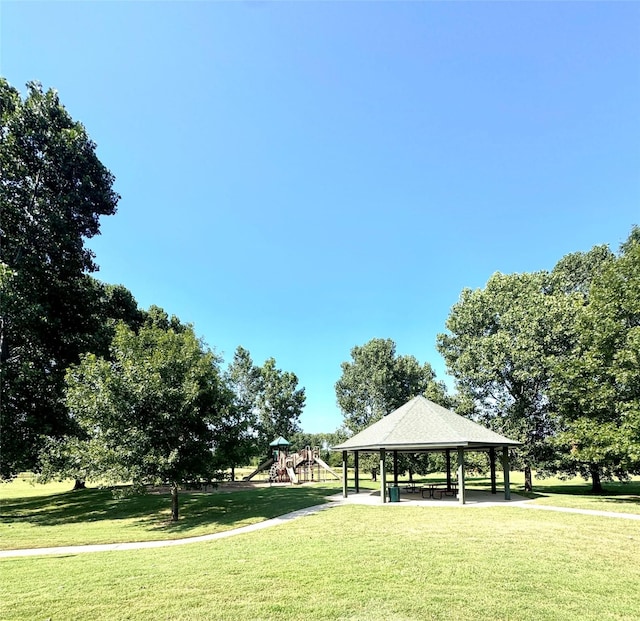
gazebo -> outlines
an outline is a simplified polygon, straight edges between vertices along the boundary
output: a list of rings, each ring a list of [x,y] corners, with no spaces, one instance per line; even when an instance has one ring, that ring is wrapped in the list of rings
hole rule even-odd
[[[518,447],[521,443],[502,436],[423,397],[418,396],[341,444],[333,447],[333,451],[342,451],[343,471],[343,497],[348,497],[347,474],[347,459],[349,451],[354,453],[356,494],[359,492],[359,453],[380,453],[380,496],[382,504],[386,502],[386,453],[393,453],[393,484],[398,485],[398,453],[445,452],[447,468],[447,485],[451,486],[451,451],[457,451],[458,463],[457,475],[458,483],[458,499],[461,504],[465,504],[465,480],[464,457],[466,451],[485,451],[489,452],[491,475],[491,492],[496,494],[496,449],[502,449],[502,465],[504,476],[504,493],[506,501],[510,499],[509,462],[509,447]]]

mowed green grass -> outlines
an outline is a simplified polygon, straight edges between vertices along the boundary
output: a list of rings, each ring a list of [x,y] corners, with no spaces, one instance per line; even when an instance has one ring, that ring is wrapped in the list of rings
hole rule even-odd
[[[564,480],[554,478],[534,480],[534,493],[525,495],[534,499],[532,504],[549,505],[572,508],[590,509],[602,511],[624,513],[640,513],[640,477],[634,477],[628,482],[603,482],[604,492],[601,494],[594,494],[591,490],[591,483],[579,478]],[[517,473],[514,489],[517,493],[523,494],[523,484],[519,481],[521,473]]]
[[[170,522],[170,500],[168,494],[151,494],[118,498],[108,489],[90,489],[72,492],[72,482],[52,483],[45,485],[34,484],[26,474],[11,483],[0,485],[0,549],[9,549],[172,539],[213,533],[261,521],[301,508],[323,503],[327,495],[338,493],[342,487],[339,482],[297,487],[267,487],[242,491],[225,492],[223,486],[218,492],[200,493],[180,493],[181,517],[177,524]],[[640,513],[640,480],[636,477],[629,484],[605,483],[606,495],[592,495],[589,484],[583,480],[535,479],[532,503],[630,513]],[[488,477],[469,477],[468,484],[471,489],[489,489]],[[513,476],[513,491],[522,493],[523,476],[516,472]],[[363,477],[361,489],[379,489],[379,485]],[[433,475],[426,480],[442,480],[441,476]],[[502,485],[498,480],[499,494]]]
[[[415,507],[396,505],[372,506],[341,506],[276,527],[223,540],[158,549],[0,560],[0,618],[6,621],[48,619],[55,621],[76,619],[109,620],[347,620],[502,619],[525,620],[635,620],[640,618],[640,521],[526,510],[515,507]]]
[[[339,483],[294,487],[269,487],[227,492],[222,490],[204,493],[180,493],[180,520],[176,523],[170,521],[170,498],[168,494],[148,494],[119,497],[108,489],[90,488],[71,492],[72,482],[34,485],[26,477],[0,487],[0,549],[13,549],[174,539],[218,532],[262,521],[305,507],[322,504],[328,495],[338,493],[341,489]]]
[[[522,472],[511,472],[511,488],[512,492],[531,499],[533,504],[548,505],[571,508],[600,510],[601,511],[640,514],[640,477],[632,477],[629,482],[607,481],[603,483],[604,490],[603,494],[593,494],[591,482],[578,477],[567,479],[561,479],[556,477],[542,478],[535,476],[533,481],[534,493],[524,493],[524,476]],[[490,479],[486,476],[469,476],[467,482],[468,489],[490,491]],[[500,471],[497,477],[497,489],[499,495],[503,493],[503,483]],[[431,475],[424,480],[433,480],[444,481],[443,476]]]

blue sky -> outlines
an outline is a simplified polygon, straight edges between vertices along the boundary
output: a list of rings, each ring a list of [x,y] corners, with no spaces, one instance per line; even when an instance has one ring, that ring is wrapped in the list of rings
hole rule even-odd
[[[196,2],[40,2],[3,0],[0,5],[0,73],[22,92],[29,79],[57,89],[71,115],[85,124],[122,197],[117,215],[102,220],[102,236],[91,241],[103,281],[128,286],[142,307],[157,304],[195,326],[196,332],[228,362],[238,344],[248,349],[258,364],[272,355],[280,368],[296,372],[308,395],[301,425],[308,432],[334,431],[342,422],[333,387],[352,348],[376,337],[393,338],[400,352],[431,363],[442,380],[446,371],[434,343],[463,287],[482,287],[492,274],[550,269],[563,255],[605,243],[616,249],[640,218],[640,2]]]

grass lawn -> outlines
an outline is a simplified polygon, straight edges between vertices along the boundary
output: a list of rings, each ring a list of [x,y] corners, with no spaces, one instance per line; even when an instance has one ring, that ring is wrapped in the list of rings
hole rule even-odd
[[[171,539],[212,533],[257,522],[301,508],[322,503],[326,496],[340,491],[341,483],[334,482],[312,486],[290,487],[267,487],[244,491],[225,492],[223,487],[216,493],[180,493],[181,519],[177,524],[170,522],[170,500],[168,494],[153,494],[116,498],[110,490],[96,488],[71,492],[72,482],[33,485],[27,476],[8,484],[0,484],[0,549],[8,549]],[[627,484],[606,483],[607,495],[592,495],[589,484],[581,479],[567,481],[535,478],[534,483],[535,492],[529,495],[535,504],[543,504],[629,513],[640,513],[640,479],[636,478]],[[489,489],[488,477],[469,477],[468,484],[471,489]],[[513,492],[522,493],[523,478],[521,473],[513,473]],[[379,489],[379,485],[363,477],[361,488]]]
[[[562,480],[554,477],[546,479],[534,478],[534,493],[524,493],[524,479],[522,473],[514,473],[512,489],[515,493],[534,499],[534,504],[551,505],[563,507],[588,509],[624,513],[640,513],[640,477],[633,477],[628,483],[614,482],[603,482],[604,494],[595,494],[591,492],[591,483],[581,478],[574,478],[567,480]]]
[[[480,619],[547,620],[635,620],[640,618],[640,522],[591,516],[528,511],[512,507],[473,508],[378,506],[373,507],[346,505],[279,526],[229,539],[162,549],[96,553],[72,556],[0,559],[0,618],[6,621],[48,619],[137,620],[369,620]]]
[[[220,491],[205,493],[180,493],[181,519],[176,523],[170,522],[170,498],[168,494],[148,494],[118,498],[108,489],[91,488],[71,492],[72,482],[33,485],[26,477],[0,487],[0,549],[9,549],[172,539],[213,533],[261,521],[302,508],[324,503],[326,496],[340,491],[340,483],[294,487],[267,487],[238,491]]]

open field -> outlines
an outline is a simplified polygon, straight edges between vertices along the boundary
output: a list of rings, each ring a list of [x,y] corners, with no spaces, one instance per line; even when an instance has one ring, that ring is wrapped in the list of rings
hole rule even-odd
[[[581,478],[573,478],[565,481],[555,477],[545,479],[534,477],[534,493],[524,493],[524,477],[522,472],[513,472],[511,478],[511,488],[513,492],[535,500],[533,504],[552,505],[573,508],[577,508],[626,513],[640,513],[640,477],[633,477],[628,483],[614,482],[603,482],[604,494],[592,494],[591,489],[591,483]],[[475,477],[470,479],[470,487],[480,489],[490,489],[490,483],[489,478]],[[498,480],[498,493],[502,490],[502,481]]]
[[[39,547],[173,539],[213,533],[258,522],[302,508],[323,503],[326,496],[340,491],[340,483],[294,487],[260,487],[229,491],[223,486],[217,491],[202,493],[180,493],[181,519],[176,523],[170,522],[170,498],[168,493],[117,497],[108,489],[90,488],[71,492],[72,482],[34,485],[25,478],[0,487],[0,549],[15,549]]]
[[[458,507],[342,506],[280,526],[220,541],[190,544],[173,548],[0,560],[0,620],[136,619],[173,620],[300,619],[354,620],[473,619],[640,619],[640,522],[590,516],[529,511],[507,506],[462,509]],[[227,530],[322,502],[327,495],[340,491],[340,483],[298,487],[260,487],[240,491],[182,494],[182,522],[168,523],[168,496],[155,494],[117,498],[108,490],[90,489],[71,493],[69,483],[40,486],[23,479],[0,488],[0,546],[4,549],[72,544],[167,539]],[[535,503],[611,510],[640,513],[640,482],[609,484],[607,496],[592,496],[585,481],[536,480]],[[489,480],[479,476],[468,481],[473,488],[486,490]],[[514,473],[514,491],[520,491],[521,475]],[[363,480],[363,488],[377,487],[376,483]]]
[[[624,513],[635,513],[640,514],[640,477],[633,477],[628,483],[612,482],[606,482],[602,485],[606,491],[602,494],[592,494],[590,484],[581,479],[562,480],[555,478],[537,480],[534,484],[534,492],[525,494],[523,490],[523,484],[520,480],[521,473],[516,473],[516,483],[513,487],[514,491],[527,497],[535,499],[534,504],[586,509]]]
[[[176,524],[170,522],[170,503],[168,494],[116,497],[108,489],[90,489],[73,492],[71,482],[35,485],[26,476],[0,487],[0,549],[8,549],[172,539],[213,533],[257,522],[292,511],[324,502],[326,496],[340,491],[342,485],[338,482],[298,487],[263,487],[244,489],[221,486],[218,491],[205,493],[181,493],[181,520]],[[628,513],[640,513],[640,480],[636,479],[627,484],[607,483],[608,494],[600,496],[591,494],[589,484],[580,479],[561,481],[557,479],[539,479],[535,483],[534,503]],[[470,489],[490,489],[487,477],[472,477],[469,481]],[[520,493],[523,481],[521,473],[514,473],[513,491]],[[361,482],[362,488],[378,489],[378,484],[365,479]]]
[[[341,506],[270,529],[224,540],[162,549],[96,553],[72,556],[6,559],[0,561],[0,618],[6,621],[44,619],[143,620],[348,620],[500,619],[537,620],[634,620],[640,617],[640,522],[581,515],[526,511],[513,507],[471,509],[449,508]]]

